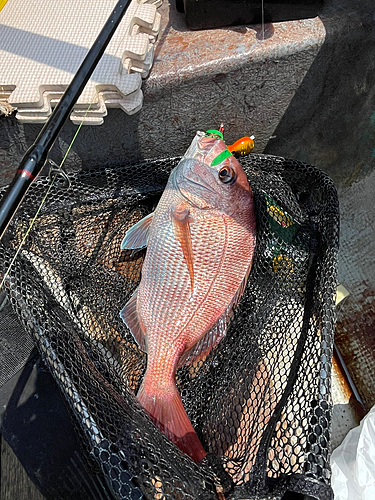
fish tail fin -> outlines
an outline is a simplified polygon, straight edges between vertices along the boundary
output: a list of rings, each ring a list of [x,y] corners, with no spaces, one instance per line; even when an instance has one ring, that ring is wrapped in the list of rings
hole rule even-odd
[[[207,455],[193,427],[185,410],[179,393],[174,383],[162,396],[153,394],[148,394],[143,383],[138,393],[137,397],[140,403],[149,415],[154,423],[167,437],[171,441],[196,462],[200,461]]]

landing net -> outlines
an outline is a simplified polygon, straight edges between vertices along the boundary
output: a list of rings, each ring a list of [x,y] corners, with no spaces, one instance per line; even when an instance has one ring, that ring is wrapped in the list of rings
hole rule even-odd
[[[226,499],[281,499],[288,490],[323,500],[333,498],[330,482],[329,449],[332,405],[330,391],[339,224],[337,194],[332,182],[324,173],[306,164],[267,155],[251,155],[240,160],[254,193],[257,219],[257,244],[254,265],[243,297],[233,316],[226,338],[202,361],[178,370],[177,383],[186,411],[208,455],[202,463],[196,464],[171,443],[153,424],[135,398],[145,370],[146,358],[118,314],[138,285],[145,252],[120,251],[120,244],[127,229],[154,209],[178,158],[102,168],[70,174],[71,186],[65,189],[55,182],[31,231],[5,279],[5,289],[25,329],[30,333],[66,400],[87,457],[87,467],[104,477],[115,499],[193,500]],[[32,186],[1,244],[0,278],[4,276],[48,187],[48,178],[40,177]]]

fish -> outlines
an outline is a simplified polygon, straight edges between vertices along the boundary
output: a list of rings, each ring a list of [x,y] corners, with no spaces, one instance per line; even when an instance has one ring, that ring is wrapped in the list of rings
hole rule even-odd
[[[138,287],[119,314],[130,330],[141,350],[148,354],[145,374],[137,395],[138,400],[158,428],[182,451],[196,462],[203,460],[206,454],[184,408],[175,380],[177,368],[203,359],[225,336],[232,311],[242,296],[252,265],[256,241],[256,223],[253,194],[246,175],[237,159],[230,153],[223,140],[211,133],[197,132],[185,155],[171,173],[165,189],[155,210],[131,227],[125,234],[120,248],[136,250],[147,247]]]

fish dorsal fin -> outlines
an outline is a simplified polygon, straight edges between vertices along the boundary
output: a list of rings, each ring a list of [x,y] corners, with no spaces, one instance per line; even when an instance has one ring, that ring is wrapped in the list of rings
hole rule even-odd
[[[146,247],[148,243],[150,225],[154,214],[154,211],[148,215],[140,220],[129,229],[126,232],[121,244],[121,249],[140,249]]]
[[[179,360],[178,368],[187,365],[187,366],[202,359],[209,354],[212,349],[225,337],[230,319],[233,313],[233,308],[237,305],[241,298],[245,289],[249,274],[252,266],[250,265],[244,278],[229,304],[223,314],[211,329],[192,347],[184,352]]]
[[[137,310],[137,289],[134,293],[121,311],[120,314],[121,319],[122,319],[131,332],[134,338],[141,350],[147,353],[147,338],[140,322]]]
[[[186,203],[179,203],[171,210],[174,233],[175,237],[180,243],[183,253],[189,272],[190,277],[191,291],[193,291],[194,283],[194,277],[193,254],[191,237],[190,226],[190,212]]]

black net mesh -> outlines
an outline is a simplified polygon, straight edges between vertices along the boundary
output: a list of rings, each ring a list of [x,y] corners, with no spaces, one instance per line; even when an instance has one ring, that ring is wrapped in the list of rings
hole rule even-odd
[[[252,155],[240,160],[254,192],[257,220],[257,243],[255,260],[244,295],[235,311],[226,336],[207,358],[177,371],[177,383],[186,411],[208,455],[199,465],[182,453],[155,427],[135,398],[145,370],[146,358],[119,317],[119,312],[137,287],[145,252],[120,251],[121,241],[127,229],[155,208],[177,158],[124,166],[115,166],[71,175],[71,187],[64,189],[56,183],[50,192],[31,231],[6,278],[7,293],[25,328],[31,335],[66,399],[87,455],[88,466],[103,473],[115,499],[220,499],[281,498],[290,490],[323,500],[333,498],[330,486],[329,448],[331,413],[330,384],[338,239],[338,201],[333,183],[325,174],[306,164],[265,155]],[[32,186],[1,244],[1,274],[7,270],[48,187],[48,178],[40,178]]]

